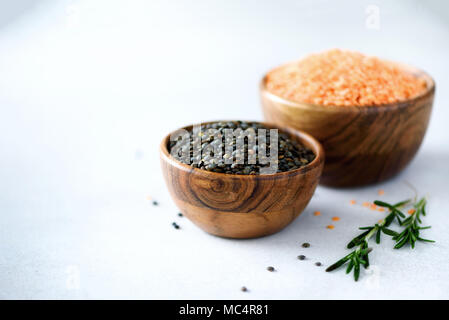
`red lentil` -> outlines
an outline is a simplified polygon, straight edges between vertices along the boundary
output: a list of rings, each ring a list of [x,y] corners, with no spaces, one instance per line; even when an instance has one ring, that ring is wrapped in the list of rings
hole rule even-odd
[[[382,60],[376,57],[367,56],[357,52],[335,49],[310,55],[299,61],[279,67],[268,73],[266,83],[268,91],[281,97],[294,101],[327,106],[331,105],[340,106],[377,106],[406,100],[417,96],[425,90],[427,86],[425,80],[414,75],[394,63]]]

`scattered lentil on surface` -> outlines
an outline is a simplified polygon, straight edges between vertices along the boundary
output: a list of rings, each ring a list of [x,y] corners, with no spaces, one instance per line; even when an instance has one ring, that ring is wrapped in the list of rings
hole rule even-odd
[[[299,255],[298,258],[300,260],[305,260],[306,258],[306,256],[304,255]]]
[[[385,193],[383,189],[379,189],[378,191],[378,195],[384,195],[384,193]]]
[[[329,225],[325,227],[328,229],[333,229],[336,227],[333,225]]]
[[[175,229],[179,229],[181,227],[175,222],[173,222],[172,225]]]
[[[275,268],[271,266],[267,267],[267,270],[270,272],[274,272],[275,270]]]
[[[309,55],[301,60],[281,66],[269,72],[266,78],[266,86],[268,91],[283,98],[299,102],[328,106],[376,106],[398,102],[413,98],[424,92],[427,87],[425,79],[418,77],[397,64],[374,57],[347,50],[333,49],[323,52]]]
[[[356,201],[354,200],[350,200],[350,204],[352,205],[355,205],[356,203]]]
[[[153,201],[152,203],[154,206],[158,206],[159,203],[157,201]]]
[[[183,217],[183,215],[181,212],[179,213],[178,214],[179,217]]]
[[[413,214],[414,214],[416,210],[414,209],[409,209],[408,212],[408,214],[412,215]]]
[[[337,216],[333,216],[335,217],[332,217],[332,221],[339,221],[340,219],[341,218]]]
[[[302,246],[304,248],[309,248],[310,246],[310,244],[308,243],[303,243]]]
[[[242,293],[243,292],[247,292],[249,290],[244,286],[242,287],[241,288]]]
[[[315,265],[317,266],[321,266],[322,265],[321,262],[316,262]]]
[[[314,214],[314,216],[320,216],[321,214],[321,212],[319,211],[315,211]]]

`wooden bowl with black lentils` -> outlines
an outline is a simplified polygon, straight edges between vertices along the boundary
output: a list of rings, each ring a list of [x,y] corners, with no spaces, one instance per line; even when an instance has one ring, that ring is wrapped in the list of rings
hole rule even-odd
[[[281,230],[296,218],[305,208],[312,196],[319,181],[324,163],[324,151],[319,142],[311,136],[303,132],[288,128],[281,129],[274,125],[266,123],[239,121],[217,121],[188,126],[175,131],[165,137],[160,145],[160,157],[163,174],[172,198],[183,214],[204,231],[221,237],[238,238],[251,238],[269,235]]]

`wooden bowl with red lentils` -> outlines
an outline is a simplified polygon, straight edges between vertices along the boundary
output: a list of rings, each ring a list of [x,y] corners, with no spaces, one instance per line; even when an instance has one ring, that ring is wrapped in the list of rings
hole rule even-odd
[[[411,161],[420,147],[428,125],[434,98],[435,84],[431,76],[419,69],[400,63],[388,61],[351,51],[334,49],[324,52],[310,55],[301,60],[283,65],[268,72],[262,80],[260,88],[263,112],[266,120],[283,127],[289,127],[307,132],[319,140],[323,145],[326,155],[325,164],[321,180],[322,184],[335,187],[350,187],[378,183],[394,176],[403,170]]]

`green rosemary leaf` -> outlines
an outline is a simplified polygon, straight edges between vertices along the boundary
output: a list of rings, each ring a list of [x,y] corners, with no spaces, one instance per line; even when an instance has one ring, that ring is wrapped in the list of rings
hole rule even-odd
[[[370,263],[368,254],[364,256],[363,255],[363,259],[367,262],[366,263],[364,266],[366,270],[369,266],[370,264]]]
[[[422,211],[421,211],[423,216],[427,215],[426,214],[426,212],[425,208],[427,204],[427,202],[424,202],[423,206],[422,207]]]
[[[409,237],[408,235],[404,235],[398,242],[394,247],[396,249],[398,249],[404,246],[407,242]]]
[[[389,214],[385,219],[384,227],[385,226],[389,226],[392,222],[396,216],[394,213],[393,214]]]
[[[369,267],[370,264],[369,259],[369,254],[372,250],[373,249],[368,247],[368,242],[366,241],[364,241],[363,246],[360,248],[363,248],[360,253],[363,260],[367,261],[366,262],[364,265],[365,269]]]
[[[346,270],[346,274],[349,274],[351,271],[354,265],[354,262],[355,261],[351,260],[348,265],[347,269]]]
[[[394,209],[394,211],[396,215],[401,217],[404,218],[407,216],[401,211],[397,209]]]
[[[373,229],[373,227],[371,228],[365,232],[364,232],[353,239],[347,244],[347,248],[350,249],[360,244],[362,239]]]
[[[360,251],[360,255],[363,256],[367,255],[374,249],[370,248],[365,248],[367,249],[364,249]]]
[[[413,234],[410,234],[409,241],[410,244],[412,249],[414,249],[416,240],[416,236],[415,238]]]
[[[357,260],[354,264],[354,280],[357,281],[358,281],[360,273],[360,265],[358,261]]]
[[[379,200],[375,200],[374,203],[375,204],[378,206],[384,207],[388,208],[392,210],[394,209],[394,206],[385,202]]]
[[[393,237],[398,235],[398,233],[396,231],[389,229],[385,227],[384,227],[380,230],[383,230],[381,231],[387,235],[392,236],[393,236]]]
[[[399,234],[393,237],[393,240],[397,240],[403,237],[407,232],[407,230],[402,231],[400,234]]]
[[[352,257],[353,253],[351,253],[349,254],[338,261],[332,265],[327,268],[326,271],[327,272],[333,271],[334,270],[338,268],[344,264]]]
[[[437,241],[421,238],[422,237],[417,237],[417,239],[418,241],[427,242],[435,243]]]
[[[411,200],[409,199],[402,201],[395,204],[392,206],[396,208],[404,206],[404,205],[409,203]]]
[[[423,198],[421,198],[419,202],[414,205],[415,208],[419,208],[425,206],[426,202],[426,200],[423,196]]]
[[[380,243],[381,235],[381,230],[382,229],[378,228],[376,234],[376,243],[378,244]]]
[[[414,216],[411,216],[402,221],[402,225],[405,225],[411,222],[413,217]]]

